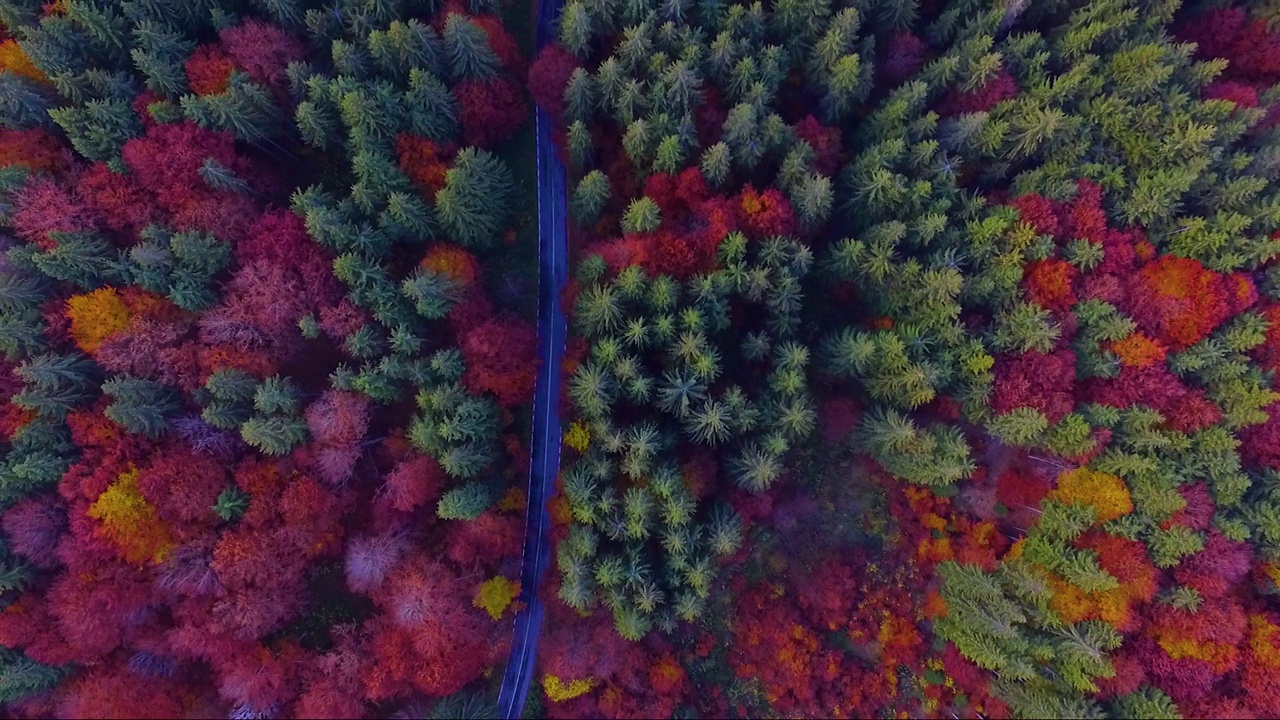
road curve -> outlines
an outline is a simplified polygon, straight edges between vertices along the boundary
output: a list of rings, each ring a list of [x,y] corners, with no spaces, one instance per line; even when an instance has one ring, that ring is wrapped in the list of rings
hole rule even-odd
[[[534,672],[538,640],[544,610],[537,593],[543,569],[548,565],[551,555],[548,536],[549,514],[546,503],[559,470],[561,439],[559,405],[563,358],[567,336],[567,322],[559,297],[568,277],[565,170],[551,140],[552,118],[540,107],[535,112],[537,169],[539,269],[538,314],[539,366],[534,400],[526,525],[520,582],[524,609],[516,615],[511,652],[500,690],[498,708],[500,717],[512,719],[521,717]],[[554,25],[562,0],[539,0],[536,45],[539,50],[554,37]]]

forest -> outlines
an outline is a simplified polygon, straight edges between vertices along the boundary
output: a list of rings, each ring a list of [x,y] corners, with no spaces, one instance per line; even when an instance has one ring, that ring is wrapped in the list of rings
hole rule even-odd
[[[1199,718],[1280,717],[1280,0],[0,0],[0,716],[20,718]]]

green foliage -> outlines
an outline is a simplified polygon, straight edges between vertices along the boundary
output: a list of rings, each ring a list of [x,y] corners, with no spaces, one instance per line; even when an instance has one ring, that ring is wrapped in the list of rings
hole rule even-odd
[[[213,285],[215,277],[231,263],[231,254],[229,245],[207,234],[193,231],[175,233],[156,226],[149,226],[140,233],[140,241],[130,248],[123,266],[123,272],[131,283],[167,297],[182,309],[196,311],[206,309],[216,304],[218,297]]]
[[[104,411],[105,416],[131,433],[144,435],[150,438],[159,437],[168,430],[168,417],[181,409],[181,402],[176,392],[167,386],[147,379],[118,375],[102,383],[102,391],[113,400]]]
[[[70,106],[49,109],[48,113],[55,123],[63,129],[76,151],[89,160],[106,162],[119,160],[122,147],[129,140],[142,134],[142,124],[128,101],[122,100],[91,100],[80,106]]]
[[[9,402],[20,407],[35,411],[40,416],[61,419],[70,411],[93,399],[97,384],[98,369],[93,362],[79,353],[64,354],[46,354],[33,357],[18,365],[17,374],[25,383],[23,390],[12,397]]]
[[[493,494],[485,484],[472,481],[448,491],[439,500],[437,506],[437,516],[446,520],[469,520],[477,517],[492,505],[495,501]]]
[[[646,233],[655,231],[661,223],[661,215],[657,204],[651,199],[647,197],[641,197],[631,202],[622,218],[621,224],[623,233]]]
[[[44,665],[31,660],[22,652],[7,648],[0,648],[0,703],[13,703],[51,689],[69,674],[70,668]]]
[[[409,430],[409,440],[421,451],[434,457],[450,476],[464,480],[475,478],[492,464],[499,456],[497,441],[500,413],[496,404],[490,398],[471,395],[455,382],[423,389],[418,395],[417,404],[422,412],[414,418]]]
[[[249,506],[249,495],[234,486],[229,486],[220,493],[211,509],[217,516],[228,522],[234,522],[244,515]]]
[[[275,456],[285,455],[306,441],[308,435],[306,423],[298,417],[278,416],[252,416],[240,426],[240,436],[247,444],[265,454]]]
[[[911,419],[892,409],[883,409],[867,415],[855,433],[858,447],[875,459],[890,474],[912,483],[930,486],[945,486],[970,477],[977,467],[970,454],[969,445],[958,428],[935,424],[922,429]]]
[[[450,236],[465,247],[490,247],[498,241],[509,217],[513,190],[513,178],[510,170],[504,162],[486,151],[467,148],[459,153],[453,166],[447,171],[445,186],[436,193],[437,209],[441,223]]]

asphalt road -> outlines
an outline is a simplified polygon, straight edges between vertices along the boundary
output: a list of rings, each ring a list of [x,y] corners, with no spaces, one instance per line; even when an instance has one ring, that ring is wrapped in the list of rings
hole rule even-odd
[[[537,166],[539,269],[538,315],[539,365],[534,402],[526,526],[520,583],[524,609],[517,614],[510,657],[499,694],[499,715],[510,720],[521,716],[533,676],[538,642],[544,611],[537,594],[542,572],[549,563],[551,552],[547,530],[550,518],[546,503],[559,469],[561,441],[559,405],[563,358],[567,340],[567,322],[559,297],[568,277],[565,170],[551,142],[551,117],[541,108],[535,110]],[[538,0],[537,48],[542,48],[554,35],[554,24],[562,0]]]

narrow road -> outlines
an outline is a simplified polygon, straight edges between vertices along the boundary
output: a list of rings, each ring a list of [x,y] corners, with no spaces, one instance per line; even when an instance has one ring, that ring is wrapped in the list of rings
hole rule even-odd
[[[538,314],[539,364],[533,411],[530,473],[521,578],[521,598],[526,608],[516,615],[511,652],[499,695],[499,716],[509,719],[521,717],[533,676],[539,635],[543,618],[543,608],[537,593],[543,569],[549,564],[551,553],[547,531],[549,515],[546,503],[559,469],[561,441],[559,405],[563,358],[567,335],[567,322],[560,301],[560,293],[568,278],[565,170],[556,153],[551,138],[551,117],[539,107],[535,111],[537,166],[539,268]],[[561,0],[539,0],[535,47],[541,48],[554,37],[554,26]]]

